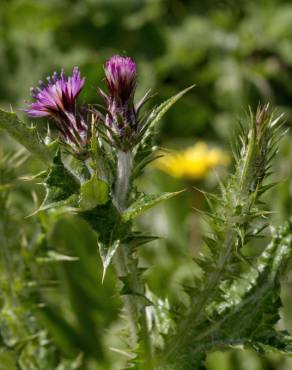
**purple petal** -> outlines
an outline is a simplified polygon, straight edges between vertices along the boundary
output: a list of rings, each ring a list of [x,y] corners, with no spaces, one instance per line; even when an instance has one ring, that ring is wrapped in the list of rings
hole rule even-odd
[[[109,90],[112,95],[119,96],[123,100],[128,100],[135,88],[136,76],[136,64],[131,58],[127,57],[123,57],[118,55],[114,55],[106,62],[104,68],[105,70],[106,80]]]

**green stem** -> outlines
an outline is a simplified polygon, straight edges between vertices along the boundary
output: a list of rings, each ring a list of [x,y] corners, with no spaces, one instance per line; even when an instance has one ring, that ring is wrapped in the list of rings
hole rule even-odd
[[[128,295],[123,296],[124,303],[124,307],[129,321],[130,335],[130,341],[132,346],[136,346],[135,345],[138,339],[138,311],[135,303],[133,297]],[[113,257],[116,273],[118,277],[122,277],[130,273],[128,266],[128,259],[124,249],[126,245],[121,245],[117,250],[115,256]]]
[[[132,171],[132,155],[131,151],[125,152],[119,150],[117,154],[118,159],[117,166],[117,177],[115,186],[114,197],[115,202],[118,209],[122,212],[127,208],[127,201],[128,195],[130,188],[130,182]]]
[[[133,295],[123,295],[124,303],[124,307],[129,321],[131,345],[134,347],[138,344],[138,335],[142,339],[145,358],[141,369],[149,370],[153,370],[152,355],[152,347],[147,322],[146,307],[137,296]],[[118,151],[117,176],[114,193],[114,201],[120,212],[124,211],[127,207],[128,203],[128,197],[130,189],[130,183],[132,172],[132,154],[129,150],[128,152]],[[122,277],[131,274],[132,289],[140,295],[145,295],[145,287],[139,276],[137,265],[130,254],[127,245],[121,245],[118,249],[114,257],[114,263],[116,271],[118,277]]]

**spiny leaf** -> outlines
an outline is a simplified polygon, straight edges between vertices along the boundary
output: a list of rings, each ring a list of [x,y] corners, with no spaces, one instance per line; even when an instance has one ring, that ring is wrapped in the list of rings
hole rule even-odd
[[[61,159],[61,154],[59,150],[54,158],[53,163],[50,169],[47,178],[43,181],[46,188],[46,195],[44,200],[39,210],[40,211],[55,207],[65,206],[77,206],[78,201],[79,185],[75,177],[65,168]]]
[[[82,210],[89,210],[94,208],[99,205],[105,204],[109,199],[109,188],[108,184],[104,181],[98,178],[96,172],[91,178],[91,179],[82,184],[80,188],[80,201],[79,205]]]
[[[120,214],[110,200],[105,204],[99,205],[93,209],[86,211],[81,212],[80,216],[85,219],[95,232],[96,232],[98,241],[98,247],[100,255],[103,265],[103,272],[102,281],[104,280],[106,272],[114,255],[116,252],[120,244],[120,240],[124,239],[128,232],[128,224],[121,222],[121,218]]]
[[[141,197],[136,201],[122,213],[122,218],[124,222],[128,221],[138,216],[162,201],[169,199],[183,192],[181,191],[177,191],[179,192],[168,192],[159,194],[145,195]]]
[[[235,173],[231,175],[226,184],[221,184],[221,197],[210,199],[212,212],[208,216],[210,226],[212,231],[209,237],[205,239],[210,253],[201,255],[197,261],[202,270],[200,278],[196,280],[196,285],[190,293],[190,303],[187,308],[181,307],[180,312],[184,313],[184,317],[179,320],[173,335],[168,335],[166,346],[166,357],[173,359],[178,369],[187,369],[193,358],[210,350],[239,343],[244,344],[256,339],[252,337],[257,325],[265,319],[265,325],[270,324],[269,328],[273,330],[272,325],[277,321],[279,297],[275,296],[268,296],[271,292],[275,293],[278,280],[272,278],[272,273],[265,279],[269,282],[274,281],[276,285],[270,285],[266,296],[259,297],[266,290],[257,279],[254,285],[251,274],[255,269],[251,270],[248,276],[239,276],[242,262],[249,267],[249,262],[242,253],[241,249],[253,235],[253,230],[265,216],[266,212],[260,208],[259,197],[267,187],[263,183],[268,174],[270,163],[269,157],[281,133],[279,126],[282,126],[281,117],[275,117],[267,111],[267,107],[262,107],[255,116],[251,112],[248,123],[248,130],[242,130],[242,135],[239,139],[239,155],[236,164]],[[239,284],[244,280],[251,284],[254,294],[248,305],[243,303],[248,293],[243,292],[229,312],[224,305],[231,304],[232,298],[222,298],[236,280],[237,284],[236,293],[240,295],[240,287],[244,286]],[[273,322],[267,320],[268,312],[266,308],[276,306]],[[274,260],[285,259],[282,255],[277,255]],[[270,337],[275,338],[274,332],[269,330]],[[214,305],[218,309],[215,314]],[[261,342],[257,337],[257,343]]]
[[[115,240],[112,245],[108,246],[100,242],[98,242],[98,247],[102,262],[103,266],[102,283],[103,283],[107,270],[113,257],[117,250],[120,245],[120,240]]]
[[[87,222],[97,234],[98,240],[109,247],[116,240],[120,240],[124,238],[127,234],[128,224],[121,222],[121,216],[111,201],[106,202],[108,203],[97,206],[92,210],[80,212],[80,216],[86,220]]]
[[[17,117],[16,113],[7,112],[0,109],[0,128],[4,129],[5,131],[21,144],[29,151],[38,158],[46,163],[50,163],[53,157],[53,153],[48,146],[41,142],[36,129],[29,127]]]
[[[177,369],[188,369],[180,364],[187,360],[196,357],[198,354],[226,347],[242,345],[248,348],[252,348],[261,352],[275,352],[292,354],[292,338],[287,332],[277,331],[274,326],[280,318],[279,311],[281,306],[280,291],[280,278],[292,254],[292,224],[291,222],[284,227],[278,229],[272,241],[264,250],[262,254],[258,257],[254,266],[250,266],[249,270],[231,282],[223,282],[217,287],[219,300],[215,300],[206,307],[204,319],[192,328],[192,322],[189,322],[188,330],[176,351],[172,353],[171,358]]]
[[[189,91],[195,87],[195,85],[191,85],[191,86],[183,90],[177,94],[167,100],[158,106],[158,107],[154,108],[149,117],[147,120],[145,125],[149,127],[153,127],[157,125],[157,124],[168,110],[184,95]]]
[[[138,145],[135,147],[134,151],[135,163],[139,166],[135,168],[134,177],[138,175],[141,171],[147,164],[147,160],[143,163],[146,158],[151,159],[153,158],[152,154],[153,150],[152,146],[153,144],[153,134],[155,130],[158,123],[164,115],[171,107],[174,104],[185,94],[196,85],[193,85],[170,98],[157,107],[153,109],[149,116],[146,120],[141,126],[142,128],[137,137],[137,141]]]
[[[160,238],[157,236],[145,235],[141,233],[132,233],[132,234],[127,236],[125,240],[123,242],[131,247],[131,251],[133,252],[138,247],[141,245],[143,245],[156,240]]]
[[[215,303],[208,308],[211,314],[210,308],[213,306],[217,312],[223,313],[226,309],[236,305],[241,302],[243,297],[253,290],[252,289],[260,284],[263,288],[258,292],[259,296],[263,296],[264,292],[270,293],[278,282],[280,273],[283,272],[287,262],[291,255],[292,247],[292,225],[291,223],[276,231],[272,242],[267,246],[262,254],[257,260],[255,265],[250,267],[249,271],[241,275],[229,285],[220,287],[223,293],[221,303]],[[277,290],[273,293],[279,296],[279,291]],[[274,311],[278,308],[273,305]],[[256,289],[253,294],[257,293]]]
[[[133,171],[132,177],[134,178],[138,178],[143,172],[144,168],[152,162],[163,156],[161,155],[155,155],[155,154],[151,152],[151,153],[141,160],[136,166]]]

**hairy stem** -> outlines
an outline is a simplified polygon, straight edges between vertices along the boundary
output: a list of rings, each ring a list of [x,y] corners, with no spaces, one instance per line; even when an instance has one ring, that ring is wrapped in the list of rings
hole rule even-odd
[[[151,370],[153,369],[152,360],[152,348],[147,324],[146,309],[145,304],[142,304],[136,295],[123,295],[124,307],[129,321],[131,345],[134,347],[138,342],[139,333],[143,343],[144,356],[145,354],[143,369]],[[132,154],[129,150],[128,152],[118,151],[117,176],[114,193],[114,198],[116,205],[120,212],[124,211],[128,205],[128,197],[130,189],[130,183],[132,171]],[[139,295],[143,296],[145,293],[145,288],[139,276],[138,267],[136,262],[130,254],[128,246],[124,244],[119,247],[114,257],[114,263],[116,271],[118,277],[123,277],[130,274],[132,283],[132,290]]]
[[[132,169],[132,155],[130,151],[124,152],[119,150],[117,154],[118,158],[117,167],[117,177],[115,186],[114,197],[116,204],[117,208],[122,212],[127,206],[127,200],[130,186],[130,181]]]

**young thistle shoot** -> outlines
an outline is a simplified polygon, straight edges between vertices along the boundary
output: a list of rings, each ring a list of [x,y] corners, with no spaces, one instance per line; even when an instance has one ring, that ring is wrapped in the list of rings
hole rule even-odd
[[[167,336],[165,348],[162,356],[170,369],[182,370],[189,369],[205,369],[204,362],[207,352],[238,345],[256,348],[263,348],[262,351],[279,350],[291,353],[291,338],[282,332],[277,332],[274,327],[279,318],[278,311],[280,305],[279,290],[279,277],[285,263],[285,253],[291,257],[292,248],[291,224],[286,227],[282,237],[272,241],[271,248],[267,246],[259,257],[246,257],[243,253],[244,247],[253,239],[261,235],[261,231],[268,225],[265,205],[260,198],[272,185],[264,181],[268,179],[271,169],[271,162],[277,151],[279,141],[284,133],[282,115],[277,116],[269,111],[268,105],[259,106],[256,113],[250,112],[247,125],[240,124],[241,131],[234,148],[235,166],[234,174],[230,174],[225,184],[220,184],[221,192],[220,196],[206,195],[210,208],[207,217],[211,232],[204,238],[210,253],[201,253],[196,261],[201,269],[201,276],[196,278],[193,286],[186,289],[191,303],[186,308],[182,305],[175,329]],[[263,260],[268,260],[265,270]]]

